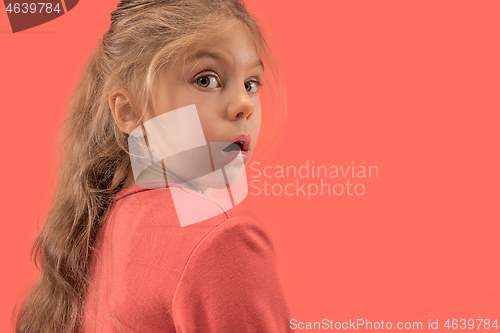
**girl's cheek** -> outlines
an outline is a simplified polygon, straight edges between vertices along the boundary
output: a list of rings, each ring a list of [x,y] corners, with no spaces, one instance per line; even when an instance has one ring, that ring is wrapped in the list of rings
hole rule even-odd
[[[205,121],[201,120],[202,129],[204,133],[205,138],[208,142],[212,141],[213,142],[220,141],[219,138],[221,133],[224,133],[223,128],[217,129],[217,125],[213,119],[208,119]]]

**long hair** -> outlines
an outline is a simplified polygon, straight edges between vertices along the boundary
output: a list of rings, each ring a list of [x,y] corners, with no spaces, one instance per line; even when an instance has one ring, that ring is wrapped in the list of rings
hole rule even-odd
[[[153,83],[162,66],[181,57],[190,47],[227,31],[235,21],[243,22],[255,38],[256,44],[274,78],[278,78],[276,62],[259,26],[239,0],[122,0],[111,14],[112,23],[88,61],[81,78],[70,98],[63,124],[63,131],[58,138],[58,144],[61,148],[61,160],[57,185],[48,216],[32,247],[31,257],[40,274],[13,313],[17,333],[65,333],[78,331],[81,323],[85,298],[90,286],[91,261],[97,235],[112,208],[114,195],[120,191],[131,169],[128,151],[128,134],[121,132],[113,118],[108,102],[109,96],[118,89],[125,88],[131,93],[133,106],[137,110],[144,110],[151,105]]]

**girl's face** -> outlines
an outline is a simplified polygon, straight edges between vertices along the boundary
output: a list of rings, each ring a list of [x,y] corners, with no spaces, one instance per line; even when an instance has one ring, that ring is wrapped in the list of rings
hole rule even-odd
[[[209,41],[200,45],[191,53],[186,55],[184,62],[180,61],[173,65],[163,67],[160,72],[155,87],[154,95],[156,110],[156,114],[150,111],[145,120],[153,118],[167,112],[195,103],[205,137],[207,142],[230,142],[241,141],[240,148],[243,152],[245,163],[252,153],[256,143],[261,123],[261,106],[259,94],[259,87],[264,75],[264,69],[257,50],[253,37],[243,23],[237,22],[234,28],[220,39]]]

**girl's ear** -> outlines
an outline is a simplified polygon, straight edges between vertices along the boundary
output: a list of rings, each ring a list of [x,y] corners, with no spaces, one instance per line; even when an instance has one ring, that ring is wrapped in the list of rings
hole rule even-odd
[[[109,100],[109,105],[115,121],[117,125],[121,131],[130,135],[135,128],[139,125],[139,119],[137,116],[136,110],[134,110],[130,92],[125,89],[121,89],[110,95]]]

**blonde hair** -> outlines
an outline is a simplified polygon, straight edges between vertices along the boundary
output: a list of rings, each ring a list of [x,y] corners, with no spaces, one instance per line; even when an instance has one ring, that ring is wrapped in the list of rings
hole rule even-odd
[[[266,67],[266,76],[270,69],[279,94],[284,98],[277,71],[276,62],[259,26],[239,0],[122,0],[111,14],[111,26],[88,61],[82,76],[70,99],[67,115],[63,123],[64,130],[59,139],[63,150],[57,187],[47,219],[35,241],[31,253],[35,266],[40,270],[40,274],[19,307],[14,310],[16,332],[68,333],[76,331],[81,323],[83,306],[89,285],[90,263],[94,249],[96,236],[111,210],[114,195],[119,192],[131,169],[127,143],[128,135],[120,131],[115,122],[108,104],[109,96],[119,88],[126,88],[131,94],[133,108],[139,110],[151,107],[153,82],[162,66],[177,59],[200,41],[214,38],[228,30],[235,21],[243,22],[253,35]]]

